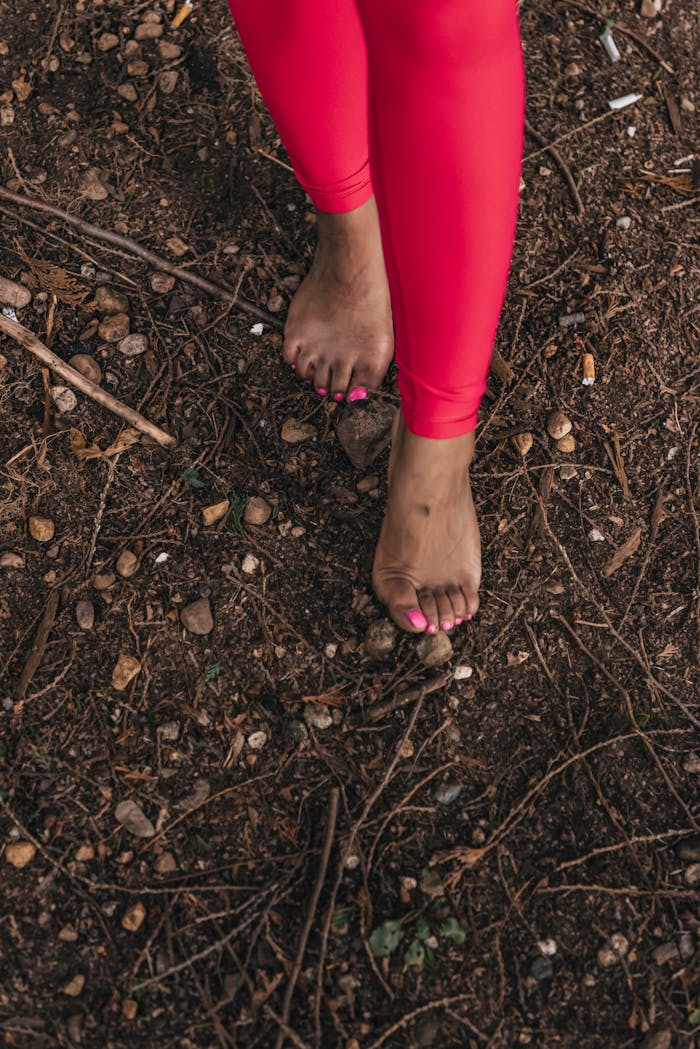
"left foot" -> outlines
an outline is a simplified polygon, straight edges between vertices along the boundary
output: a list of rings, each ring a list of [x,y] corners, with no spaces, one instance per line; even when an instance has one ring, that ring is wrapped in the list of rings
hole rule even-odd
[[[374,561],[372,580],[376,595],[387,607],[392,618],[402,629],[415,633],[450,629],[476,613],[479,605],[478,590],[481,577],[480,537],[468,472],[474,451],[474,431],[456,438],[430,439],[412,434],[399,415],[395,428],[391,452],[389,494],[386,512]]]

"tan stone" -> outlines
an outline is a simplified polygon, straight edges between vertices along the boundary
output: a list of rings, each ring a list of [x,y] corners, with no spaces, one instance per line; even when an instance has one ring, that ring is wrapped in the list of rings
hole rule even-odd
[[[29,531],[31,536],[38,542],[49,542],[54,538],[55,532],[55,526],[52,520],[44,517],[36,516],[30,516],[29,521]]]
[[[121,691],[125,690],[131,681],[137,676],[141,669],[141,665],[138,659],[126,653],[120,653],[119,657],[112,674],[112,687],[117,691]]]

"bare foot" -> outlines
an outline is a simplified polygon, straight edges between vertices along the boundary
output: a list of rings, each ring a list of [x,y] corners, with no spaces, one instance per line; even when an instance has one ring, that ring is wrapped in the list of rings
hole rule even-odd
[[[455,438],[435,440],[418,436],[409,431],[399,415],[395,425],[390,464],[390,484],[386,512],[374,560],[373,585],[378,598],[386,605],[393,620],[406,631],[436,633],[438,629],[449,630],[475,614],[479,605],[478,590],[481,578],[480,534],[472,497],[468,469],[474,453],[474,431]]]
[[[367,392],[380,386],[393,355],[394,343],[390,298],[382,251],[376,201],[372,199],[353,211],[340,214],[318,212],[318,246],[312,267],[291,303],[286,323],[283,357],[294,368],[301,379],[311,381],[321,396],[329,394],[337,400],[360,400],[367,396]]]

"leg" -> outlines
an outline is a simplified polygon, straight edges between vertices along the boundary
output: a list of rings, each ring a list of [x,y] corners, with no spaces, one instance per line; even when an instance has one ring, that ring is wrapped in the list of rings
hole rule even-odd
[[[372,167],[393,306],[402,408],[392,458],[389,502],[374,566],[374,587],[399,625],[407,629],[435,629],[475,614],[481,570],[478,526],[468,483],[463,483],[473,454],[475,427],[506,287],[516,223],[524,120],[524,76],[516,0],[469,4],[461,0],[357,0],[365,29],[370,69],[370,132]]]
[[[289,155],[297,177],[318,209],[318,247],[313,266],[290,306],[285,332],[284,357],[302,379],[311,379],[322,396],[328,391],[340,400],[350,391],[350,399],[361,399],[364,389],[379,386],[393,354],[392,319],[376,209],[370,176],[367,119],[367,60],[364,34],[353,0],[238,0],[228,2],[259,87]]]

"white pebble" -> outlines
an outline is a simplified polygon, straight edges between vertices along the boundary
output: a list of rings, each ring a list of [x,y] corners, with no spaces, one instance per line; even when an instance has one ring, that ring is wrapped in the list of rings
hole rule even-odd
[[[591,542],[605,542],[605,537],[598,529],[594,528],[589,532],[588,537]]]
[[[629,230],[632,221],[630,216],[622,216],[617,219],[616,223],[616,227],[624,231]]]
[[[241,567],[243,572],[247,574],[254,574],[258,568],[260,563],[258,558],[251,554],[246,554],[243,559]]]
[[[155,558],[155,564],[162,564],[166,562],[169,558],[169,554],[165,552],[160,552]]]
[[[264,747],[268,739],[267,734],[263,731],[256,731],[249,736],[247,741],[249,746],[252,750],[259,750]]]
[[[556,954],[557,948],[557,942],[552,938],[547,938],[547,939],[538,941],[537,944],[539,951],[545,956],[550,957]]]
[[[627,127],[627,133],[628,137],[632,138],[635,136],[637,128],[633,125],[631,125]]]
[[[250,329],[250,333],[254,335],[261,335],[263,332],[263,323],[255,323]]]
[[[325,646],[324,653],[327,659],[332,659],[336,656],[338,646],[334,643],[330,643]]]
[[[473,672],[473,668],[468,665],[458,665],[454,671],[454,680],[464,680],[470,678]]]
[[[73,391],[66,387],[62,386],[56,386],[51,389],[51,397],[59,412],[65,413],[74,411],[77,406],[77,399]]]

